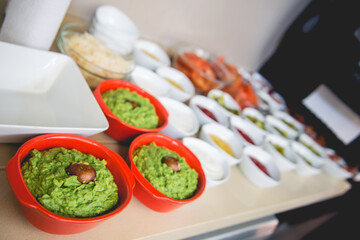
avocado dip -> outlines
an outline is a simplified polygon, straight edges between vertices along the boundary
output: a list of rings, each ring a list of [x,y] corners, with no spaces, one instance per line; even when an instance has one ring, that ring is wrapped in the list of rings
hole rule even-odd
[[[132,92],[127,89],[119,88],[115,90],[109,90],[102,93],[102,97],[105,103],[109,108],[113,114],[123,121],[133,126],[141,128],[152,129],[157,128],[158,124],[158,117],[156,113],[155,108],[150,102],[149,99],[145,98],[134,92]]]
[[[158,190],[165,195],[171,198],[181,200],[186,199],[192,196],[197,188],[198,178],[198,173],[187,164],[184,158],[180,156],[176,153],[164,147],[158,146],[153,142],[147,145],[142,145],[133,152],[133,160],[138,169],[147,180]]]
[[[60,147],[55,147],[44,151],[32,150],[29,159],[23,162],[21,169],[25,183],[32,194],[46,209],[56,214],[68,217],[91,217],[99,215],[113,208],[118,203],[118,189],[111,173],[106,167],[107,161],[101,160],[90,154],[84,154],[75,149],[68,149]],[[92,169],[96,176],[92,176],[92,179],[78,181],[82,175],[78,172],[84,171],[85,178],[88,169]]]

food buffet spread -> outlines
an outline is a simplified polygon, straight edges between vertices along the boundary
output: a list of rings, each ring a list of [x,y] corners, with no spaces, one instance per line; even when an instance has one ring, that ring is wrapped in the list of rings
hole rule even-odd
[[[80,124],[73,126],[62,118],[48,118],[53,124],[31,122],[27,128],[18,128],[0,136],[0,184],[2,200],[0,214],[7,219],[1,226],[0,235],[6,239],[13,239],[20,233],[36,239],[58,238],[67,233],[67,239],[77,238],[97,239],[105,234],[109,240],[120,235],[122,239],[144,238],[166,239],[187,237],[264,217],[341,195],[351,188],[346,179],[353,177],[358,169],[350,169],[334,149],[329,149],[307,132],[308,126],[290,113],[286,101],[259,72],[251,73],[228,62],[225,57],[215,55],[195,46],[173,46],[173,55],[157,42],[142,38],[135,26],[121,11],[108,7],[99,7],[90,24],[73,16],[66,16],[50,55],[37,56],[70,63],[55,67],[57,77],[43,92],[42,100],[63,102],[56,109],[61,116],[63,109],[69,109],[85,122],[97,119],[97,124],[91,124],[86,131],[79,131]],[[91,101],[75,108],[79,100],[66,101],[77,94],[70,90],[56,99],[56,87],[69,78]],[[125,24],[120,27],[104,17],[104,11],[120,13]],[[20,92],[29,89],[36,95],[37,79],[20,87],[9,86]],[[96,104],[90,110],[95,109],[100,116],[94,117],[78,110],[87,108],[87,104]],[[30,50],[3,43],[3,48],[12,47],[15,54]],[[41,68],[45,64],[41,61],[31,69]],[[5,129],[11,120],[11,115],[5,124],[0,123]],[[72,72],[61,75],[69,67]],[[20,120],[19,125],[29,124]]]

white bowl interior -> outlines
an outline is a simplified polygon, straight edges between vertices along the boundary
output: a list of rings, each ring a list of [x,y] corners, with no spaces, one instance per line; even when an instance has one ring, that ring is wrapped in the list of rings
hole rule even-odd
[[[264,149],[270,153],[273,157],[276,163],[280,170],[285,171],[291,170],[296,168],[296,157],[290,145],[290,141],[286,139],[281,136],[273,134],[270,134],[265,137],[264,145]]]
[[[244,148],[243,156],[243,160],[240,164],[240,167],[244,175],[252,182],[256,185],[260,187],[265,187],[263,188],[272,187],[278,185],[281,179],[281,175],[279,170],[276,165],[271,155],[262,149],[261,147],[249,145]],[[262,165],[261,170],[258,164]],[[253,161],[256,160],[257,164]],[[266,174],[264,170],[268,172]]]
[[[196,95],[190,99],[190,106],[195,112],[201,125],[208,123],[218,123],[228,127],[229,124],[228,117],[224,115],[220,107],[215,100],[212,99],[201,95]],[[216,120],[216,121],[210,117],[205,113],[199,107],[205,109],[213,114]]]
[[[166,66],[170,66],[170,59],[167,53],[157,44],[153,42],[146,40],[137,40],[135,44],[134,52],[133,53],[134,59],[137,64],[150,69],[154,70],[159,67]]]
[[[204,140],[209,143],[216,148],[226,156],[228,163],[231,166],[238,164],[240,162],[240,158],[242,153],[243,145],[237,138],[233,132],[229,129],[224,126],[217,123],[209,123],[202,126],[200,133],[200,138]],[[215,142],[212,136],[214,136],[219,139],[228,147],[230,148],[230,151],[226,151]]]
[[[184,102],[186,101],[195,94],[195,87],[187,76],[178,70],[174,68],[170,67],[160,67],[156,69],[156,73],[161,77],[170,82],[171,84],[170,90],[171,92],[169,96],[179,101]]]
[[[11,142],[22,141],[27,137],[45,133],[73,133],[88,136],[108,129],[108,123],[105,117],[75,62],[66,55],[33,49],[7,43],[0,42],[0,69],[2,76],[0,79],[0,142]]]
[[[237,116],[234,116],[230,118],[230,127],[238,138],[242,141],[244,145],[254,144],[256,145],[260,145],[263,143],[265,135],[268,134],[263,130],[251,122]],[[248,136],[251,140],[251,143],[247,138]],[[245,134],[246,136],[242,135]]]
[[[296,169],[299,174],[304,175],[312,175],[320,173],[322,169],[321,168],[323,164],[323,160],[315,155],[313,152],[302,144],[296,141],[291,141],[291,146],[296,155],[297,167]]]
[[[167,96],[170,90],[170,84],[165,80],[152,71],[146,68],[140,66],[136,66],[131,74],[131,81],[152,95],[159,97],[162,96]]]
[[[241,112],[241,108],[240,107],[233,97],[227,93],[222,91],[218,89],[213,89],[208,92],[207,96],[215,100],[221,107],[224,113],[225,114],[229,117],[234,116],[239,116]],[[218,101],[215,99],[219,99]]]
[[[160,97],[159,100],[165,108],[169,114],[168,123],[167,127],[163,130],[161,132],[165,134],[174,138],[181,138],[194,135],[198,132],[200,126],[196,116],[193,110],[188,106],[180,102],[170,98],[166,97]]]
[[[300,142],[306,146],[308,148],[316,155],[320,157],[326,157],[325,148],[320,145],[308,135],[305,133],[301,133],[299,137],[299,142]]]
[[[275,111],[272,115],[277,118],[281,120],[291,128],[295,130],[295,131],[302,132],[306,129],[305,128],[304,124],[303,124],[296,120],[296,119],[286,112],[282,111]]]
[[[265,118],[265,126],[266,130],[274,134],[277,134],[282,136],[288,139],[294,139],[298,136],[298,132],[291,128],[286,124],[282,121],[275,117],[271,115],[267,115]]]
[[[185,137],[182,141],[186,147],[190,149],[200,161],[203,169],[205,173],[207,180],[207,188],[216,186],[228,180],[230,176],[230,167],[227,163],[226,158],[218,150],[208,143],[200,139],[192,137]]]

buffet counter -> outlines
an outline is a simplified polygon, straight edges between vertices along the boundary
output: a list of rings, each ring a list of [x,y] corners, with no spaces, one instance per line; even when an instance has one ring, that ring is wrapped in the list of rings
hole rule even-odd
[[[64,236],[48,234],[39,230],[31,225],[21,212],[20,206],[7,181],[5,169],[7,163],[16,152],[20,144],[2,144],[0,146],[0,197],[1,201],[0,208],[0,217],[2,223],[0,227],[0,239],[38,239],[85,239],[89,240],[102,238],[109,239],[176,239],[188,237],[250,221],[293,209],[339,196],[347,192],[352,187],[347,181],[333,178],[323,173],[308,177],[298,175],[295,171],[283,172],[281,183],[274,188],[264,189],[255,186],[245,178],[237,166],[232,167],[230,179],[223,184],[213,188],[206,189],[203,195],[197,200],[169,213],[161,213],[155,212],[145,206],[134,197],[126,208],[119,214],[89,231],[73,235]],[[103,132],[90,137],[126,158],[128,147],[118,143]]]
[[[237,166],[232,166],[230,180],[218,186],[206,189],[203,195],[197,200],[171,212],[165,213],[159,213],[151,210],[141,203],[137,198],[133,197],[129,205],[119,214],[90,230],[79,234],[63,236],[45,233],[32,226],[22,213],[20,206],[8,183],[6,175],[6,164],[15,154],[21,144],[12,144],[0,143],[0,217],[1,221],[0,228],[0,239],[34,239],[38,240],[47,239],[90,239],[176,239],[189,237],[261,219],[275,214],[343,195],[352,187],[346,180],[335,179],[323,173],[312,176],[301,176],[294,171],[282,172],[280,184],[274,188],[263,189],[256,186],[247,180]],[[125,160],[127,155],[128,147],[119,143],[111,138],[105,133],[100,133],[90,137],[121,155]],[[62,24],[80,20],[68,15]],[[58,51],[55,42],[51,51]]]

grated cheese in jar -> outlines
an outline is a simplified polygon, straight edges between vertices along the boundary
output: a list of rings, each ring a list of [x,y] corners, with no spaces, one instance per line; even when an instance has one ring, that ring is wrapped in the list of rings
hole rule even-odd
[[[80,66],[93,72],[96,71],[96,73],[100,75],[106,77],[110,77],[114,74],[106,72],[109,71],[116,73],[121,73],[121,74],[129,72],[132,67],[132,62],[124,59],[124,58],[114,53],[100,40],[94,36],[86,32],[81,34],[77,33],[70,34],[65,37],[67,41],[69,46],[75,53],[73,53],[67,49],[66,50],[69,56],[73,58]],[[91,63],[93,64],[104,69],[105,70],[96,69],[92,69]]]

